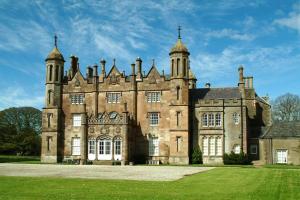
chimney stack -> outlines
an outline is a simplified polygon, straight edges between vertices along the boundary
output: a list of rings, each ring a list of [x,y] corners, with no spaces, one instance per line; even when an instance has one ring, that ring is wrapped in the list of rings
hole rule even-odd
[[[102,82],[103,82],[106,75],[105,66],[106,61],[102,58],[100,61],[101,67],[101,73],[99,77],[99,81]]]
[[[136,60],[137,72],[137,80],[142,80],[142,76],[143,78],[142,73],[142,61],[140,57],[139,56]]]
[[[242,65],[240,65],[239,69],[238,67],[239,77],[239,81],[238,85],[240,89],[244,88],[245,85],[244,80],[243,70],[244,70]]]

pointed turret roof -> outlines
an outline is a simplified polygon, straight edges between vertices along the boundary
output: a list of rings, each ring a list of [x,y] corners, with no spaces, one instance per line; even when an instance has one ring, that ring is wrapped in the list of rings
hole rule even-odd
[[[171,49],[169,55],[171,55],[173,53],[185,53],[189,54],[189,52],[187,48],[183,42],[182,43],[180,32],[181,28],[179,25],[178,30],[178,39],[176,43]]]
[[[46,61],[51,60],[60,60],[64,62],[65,62],[63,55],[62,55],[57,47],[57,37],[55,34],[54,39],[55,37],[55,42],[53,50],[50,52],[46,59]]]

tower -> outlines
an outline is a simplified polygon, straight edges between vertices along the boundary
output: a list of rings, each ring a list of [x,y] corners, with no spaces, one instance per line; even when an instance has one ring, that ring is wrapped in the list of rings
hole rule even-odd
[[[65,61],[62,54],[60,52],[57,47],[57,37],[55,34],[54,41],[54,47],[45,60],[46,64],[46,76],[45,107],[43,108],[42,121],[42,142],[41,161],[48,163],[55,163],[60,160],[61,150],[61,146],[59,138],[62,136],[61,118],[62,108],[62,87],[64,67],[64,63]]]
[[[189,52],[185,45],[182,42],[180,33],[181,29],[179,25],[178,30],[178,39],[175,45],[171,49],[169,54],[170,58],[171,76],[170,87],[172,98],[170,106],[170,158],[168,162],[173,163],[189,164],[189,122],[188,124],[189,116],[189,65]]]

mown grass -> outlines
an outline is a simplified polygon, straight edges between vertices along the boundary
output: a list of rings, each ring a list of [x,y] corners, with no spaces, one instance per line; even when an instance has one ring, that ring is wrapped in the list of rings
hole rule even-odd
[[[12,163],[10,162],[17,163],[21,163],[25,164],[23,163],[33,164],[40,163],[40,157],[38,156],[24,156],[8,155],[0,155],[0,163]]]
[[[224,167],[219,167],[209,171],[189,176],[177,181],[167,182],[141,181],[109,180],[73,179],[55,178],[6,177],[0,177],[0,199],[206,199],[210,200],[217,199],[241,199],[245,200],[250,199],[300,199],[300,169],[294,169],[258,168]]]

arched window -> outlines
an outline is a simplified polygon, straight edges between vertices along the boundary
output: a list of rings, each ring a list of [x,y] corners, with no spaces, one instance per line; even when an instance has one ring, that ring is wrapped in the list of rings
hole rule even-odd
[[[52,81],[52,75],[53,71],[52,73],[53,69],[53,66],[51,64],[49,67],[49,81]]]
[[[52,92],[50,89],[48,92],[48,98],[47,96],[48,102],[49,106],[51,104],[51,100]]]
[[[176,65],[177,69],[177,77],[179,74],[179,69],[180,59],[178,57],[177,62],[177,67]]]
[[[178,86],[177,85],[176,90],[177,100],[179,100],[180,94],[180,87]]]
[[[208,125],[208,116],[205,112],[202,116],[202,126],[207,127]]]
[[[174,66],[174,59],[172,59],[172,61],[171,68],[172,66],[171,71],[172,76],[174,76],[174,69],[175,71]]]
[[[58,81],[59,79],[59,67],[60,66],[56,65],[55,70],[55,81]]]
[[[183,76],[186,76],[186,59],[184,59],[183,62]]]

